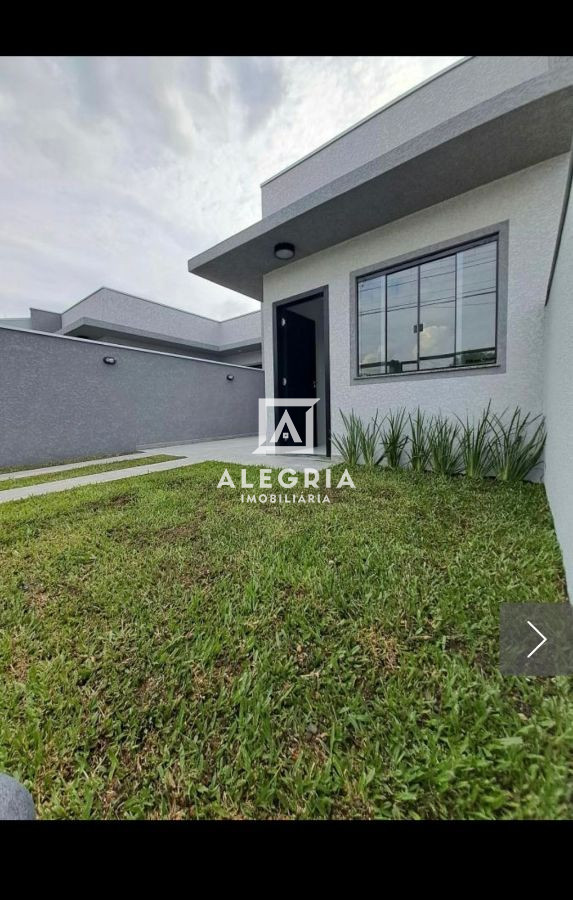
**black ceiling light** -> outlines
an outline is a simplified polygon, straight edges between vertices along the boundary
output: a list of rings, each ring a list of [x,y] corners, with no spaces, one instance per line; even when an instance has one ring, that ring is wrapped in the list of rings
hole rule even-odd
[[[274,254],[277,259],[286,260],[292,259],[295,254],[295,246],[291,243],[285,242],[281,242],[276,244],[274,248]]]

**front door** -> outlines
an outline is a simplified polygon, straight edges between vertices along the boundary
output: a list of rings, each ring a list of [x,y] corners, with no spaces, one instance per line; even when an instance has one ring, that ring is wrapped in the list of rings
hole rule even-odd
[[[315,322],[282,305],[276,309],[278,397],[293,398],[316,398],[316,329]],[[301,407],[291,407],[288,411],[292,421],[301,439],[305,443],[305,418],[307,410]],[[296,443],[291,434],[285,431],[281,433],[277,441],[277,446],[295,447]],[[277,407],[275,414],[275,427],[284,413],[284,408]],[[315,418],[314,441],[316,446],[316,420]],[[316,417],[316,406],[313,413]]]

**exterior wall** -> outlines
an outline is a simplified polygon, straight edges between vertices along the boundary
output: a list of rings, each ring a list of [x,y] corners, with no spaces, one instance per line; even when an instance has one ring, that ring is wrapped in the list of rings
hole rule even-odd
[[[260,342],[260,311],[233,318],[221,322],[106,288],[102,288],[61,313],[62,329],[64,335],[85,324],[95,326],[99,323],[102,333],[108,327],[111,332],[114,326],[127,332],[125,340],[138,347],[138,340],[163,339],[167,342],[171,338],[189,347],[214,351],[226,350]],[[33,325],[40,330],[55,330],[51,328],[43,329]]]
[[[173,343],[162,343],[158,341],[152,341],[126,334],[122,335],[117,333],[104,334],[95,338],[88,338],[100,342],[112,343],[117,345],[191,357],[246,366],[262,364],[262,355],[260,346],[256,349],[235,350],[225,353],[209,350],[205,350],[185,345],[175,347]]]
[[[192,441],[257,433],[258,399],[263,393],[263,371],[64,337],[0,327],[0,466],[31,465],[74,457],[129,452],[140,446]],[[108,354],[116,359],[116,365],[105,365],[102,358]],[[234,376],[232,381],[226,380],[227,373]]]
[[[64,333],[68,332],[77,321],[85,318],[135,329],[135,334],[139,331],[166,337],[173,336],[180,340],[189,339],[190,344],[195,340],[198,346],[204,345],[214,349],[217,345],[217,322],[212,320],[106,288],[102,288],[62,313],[62,328]]]
[[[541,56],[486,57],[478,56],[456,64],[385,107],[265,183],[261,187],[263,216],[269,215],[342,175],[370,161],[429,129],[486,100],[521,83],[544,73],[554,66],[560,64],[560,58]]]
[[[272,302],[328,285],[329,293],[331,398],[332,432],[341,431],[340,411],[355,410],[363,418],[401,406],[461,415],[483,409],[491,398],[493,407],[499,411],[519,404],[525,410],[538,414],[542,408],[543,361],[542,357],[544,302],[558,226],[567,169],[567,156],[560,156],[405,218],[270,273],[264,277],[263,342],[267,396],[273,396]],[[461,236],[509,220],[509,247],[506,372],[499,368],[470,374],[459,372],[432,375],[394,377],[374,383],[353,383],[351,379],[351,347],[350,272],[449,240],[454,242]]]
[[[32,328],[31,319],[30,317],[26,318],[16,318],[0,317],[0,325],[12,328],[16,328],[23,329],[27,330]]]
[[[553,515],[555,527],[562,550],[570,596],[573,596],[573,468],[572,462],[573,440],[573,356],[571,352],[571,339],[573,335],[573,191],[569,199],[545,317],[545,370],[544,403],[548,436],[545,454],[545,485]]]
[[[34,330],[48,332],[56,332],[60,330],[62,326],[62,318],[61,314],[50,311],[34,308],[30,308],[30,319],[31,323],[30,327]]]
[[[184,344],[181,346],[174,346],[173,343],[163,343],[157,340],[153,341],[127,334],[121,334],[117,332],[109,333],[104,332],[95,337],[79,334],[77,336],[98,342],[110,343],[122,346],[180,355],[203,359],[215,359],[219,356],[215,351],[199,349],[194,347],[189,347]]]
[[[262,366],[262,354],[260,348],[256,350],[247,350],[228,353],[229,354],[221,354],[219,358],[220,361],[243,366]]]
[[[255,342],[260,342],[261,334],[261,314],[258,309],[254,312],[224,320],[217,323],[218,330],[217,335],[217,341],[221,350],[231,347],[237,347],[243,344],[251,344]]]

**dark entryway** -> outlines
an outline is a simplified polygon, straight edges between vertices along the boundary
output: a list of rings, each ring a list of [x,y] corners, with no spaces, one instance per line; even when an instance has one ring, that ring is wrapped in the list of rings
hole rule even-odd
[[[328,316],[326,290],[279,302],[275,306],[275,396],[289,398],[319,398],[313,409],[314,421],[314,446],[317,453],[330,454],[330,423],[328,361]],[[299,436],[305,441],[305,420],[307,408],[288,407],[288,413]],[[295,447],[296,441],[288,429],[281,429],[276,446]],[[275,413],[275,427],[279,424],[285,411],[285,407],[277,407]]]

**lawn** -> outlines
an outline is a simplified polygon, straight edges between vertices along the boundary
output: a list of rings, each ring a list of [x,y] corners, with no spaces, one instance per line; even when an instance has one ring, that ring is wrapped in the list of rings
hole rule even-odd
[[[94,463],[93,465],[55,472],[48,471],[42,474],[20,478],[13,478],[0,481],[0,491],[66,479],[112,471],[175,460],[182,457],[162,454],[128,460],[124,460],[107,463]]]
[[[355,470],[356,489],[330,490],[331,505],[245,505],[238,490],[216,487],[224,466],[205,464],[8,504],[0,506],[0,769],[16,775],[32,790],[41,818],[209,817],[562,818],[573,815],[573,692],[570,679],[502,677],[497,669],[498,607],[502,601],[564,601],[563,567],[542,485],[512,485],[400,472]],[[240,469],[227,467],[237,482]]]

